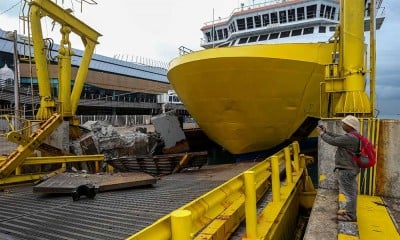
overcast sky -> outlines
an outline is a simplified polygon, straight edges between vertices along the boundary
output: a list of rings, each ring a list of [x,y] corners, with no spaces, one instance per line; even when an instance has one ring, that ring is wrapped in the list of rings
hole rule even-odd
[[[239,7],[240,3],[250,4],[254,1],[244,0],[138,0],[133,1],[125,0],[94,0],[99,4],[95,5],[84,4],[81,10],[80,0],[58,0],[59,4],[64,3],[64,7],[72,8],[77,17],[103,35],[99,40],[100,44],[96,46],[96,53],[112,57],[116,56],[131,60],[141,57],[166,62],[178,56],[178,47],[183,46],[193,50],[199,50],[202,34],[200,30],[204,23],[220,17],[224,18],[228,16],[234,8]],[[381,110],[381,114],[400,114],[400,30],[400,0],[384,0],[382,4],[385,8],[386,18],[381,30],[377,31],[377,109]],[[17,30],[20,34],[24,30],[16,17],[20,14],[22,0],[0,0],[0,27],[4,30]],[[45,21],[42,26],[45,37],[52,37],[59,41],[59,35],[58,30],[52,31],[51,21]],[[79,40],[73,38],[73,48],[83,49]],[[264,2],[255,0],[254,2]]]

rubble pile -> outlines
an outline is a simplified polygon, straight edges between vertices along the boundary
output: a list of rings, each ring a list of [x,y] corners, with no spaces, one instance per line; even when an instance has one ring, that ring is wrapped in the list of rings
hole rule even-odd
[[[71,148],[72,152],[78,155],[93,154],[101,153],[105,155],[105,160],[122,157],[141,155],[147,155],[151,154],[157,144],[161,141],[157,133],[144,133],[141,131],[136,131],[135,128],[125,128],[121,127],[117,128],[104,121],[88,121],[81,126],[90,131],[77,140],[73,141]]]

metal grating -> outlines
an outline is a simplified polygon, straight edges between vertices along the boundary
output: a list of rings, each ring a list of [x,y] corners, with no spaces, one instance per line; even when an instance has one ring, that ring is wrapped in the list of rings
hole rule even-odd
[[[99,193],[93,200],[84,198],[74,202],[69,195],[53,194],[43,194],[33,193],[32,186],[28,186],[10,189],[0,192],[0,239],[22,239],[26,240],[47,239],[124,239],[148,226],[158,219],[195,199],[256,164],[257,163],[240,163],[233,164],[206,166],[198,170],[165,176],[158,180],[156,184],[151,187],[144,187]]]

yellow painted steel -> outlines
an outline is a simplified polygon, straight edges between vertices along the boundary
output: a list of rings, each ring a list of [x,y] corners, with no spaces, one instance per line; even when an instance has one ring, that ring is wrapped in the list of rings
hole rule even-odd
[[[41,103],[37,115],[37,119],[46,119],[50,117],[55,110],[55,103],[51,93],[51,89],[46,56],[40,20],[40,19],[46,15],[62,25],[61,30],[62,38],[59,51],[59,91],[59,99],[60,101],[59,112],[67,117],[72,117],[76,110],[79,99],[80,94],[83,88],[83,84],[86,78],[90,61],[93,54],[94,48],[98,38],[102,35],[97,32],[63,9],[56,4],[49,0],[34,0],[30,2],[30,15],[36,66],[39,85],[39,91],[41,99]],[[78,71],[76,82],[73,91],[74,93],[71,97],[71,55],[73,54],[68,36],[72,32],[80,36],[85,47],[85,50]]]
[[[252,171],[247,171],[244,173],[245,189],[245,197],[246,229],[246,239],[251,240],[252,240],[256,239],[257,233],[256,224],[257,226],[257,214],[256,203],[257,201],[256,196],[255,185],[254,172]]]
[[[281,193],[280,188],[280,184],[279,165],[279,159],[277,156],[273,156],[271,157],[272,175],[272,198],[273,202],[280,202],[281,200],[280,195]]]
[[[376,91],[376,87],[375,89],[376,81],[376,2],[374,1],[370,1],[370,5],[369,9],[370,13],[370,53],[369,51],[370,57],[370,97],[371,111],[373,117],[375,113]]]
[[[58,49],[59,55],[58,57],[59,61],[59,75],[58,79],[59,83],[59,108],[58,112],[62,114],[64,117],[68,117],[72,116],[71,109],[71,100],[70,96],[71,90],[71,56],[74,54],[71,48],[71,44],[69,38],[71,31],[70,27],[66,26],[62,26],[60,32],[61,30],[62,37],[59,50]]]
[[[104,155],[102,154],[98,154],[96,155],[88,155],[68,156],[61,156],[53,157],[55,156],[47,157],[27,157],[25,160],[22,164],[23,165],[47,164],[63,163],[84,162],[99,161],[103,161],[104,159]]]
[[[172,211],[171,218],[172,238],[174,240],[188,240],[192,239],[192,236],[190,231],[191,229],[191,212],[187,210],[177,210],[173,212]]]
[[[375,195],[376,183],[375,184],[376,178],[376,163],[373,167],[366,169],[362,169],[358,177],[358,188],[360,194],[371,195]],[[376,118],[360,118],[360,133],[364,136],[368,138],[374,146],[377,151],[378,145],[380,120]],[[378,162],[379,160],[377,157],[376,161]]]
[[[285,149],[284,147],[285,161],[285,165],[287,181],[288,184],[292,184],[293,182],[292,170],[292,166],[290,156],[290,150],[287,146]]]
[[[372,196],[359,195],[358,197],[357,206],[358,224],[360,239],[363,240],[372,240],[381,239],[400,240],[400,236],[392,219],[386,208],[384,203],[380,197]]]
[[[25,182],[31,182],[39,179],[43,176],[47,174],[45,173],[33,173],[31,174],[15,175],[7,177],[8,178],[0,178],[0,189],[1,187],[1,186],[13,184],[19,184]]]
[[[19,145],[13,152],[9,154],[5,161],[0,162],[0,178],[4,178],[9,176],[17,167],[21,165],[23,161],[35,151],[54,130],[58,128],[58,127],[62,122],[62,118],[60,114],[53,114],[52,117],[47,120],[42,124],[40,128],[35,131],[30,137],[30,141],[24,145]]]
[[[42,16],[42,12],[40,6],[32,5],[30,9],[30,18],[32,34],[33,43],[33,47],[35,55],[36,68],[38,81],[40,98],[40,107],[37,113],[37,119],[47,119],[54,113],[55,109],[55,103],[51,93],[51,87],[49,79],[48,69],[46,55],[46,50],[43,39],[41,24],[40,20]]]
[[[255,201],[248,198],[260,199],[265,193],[270,186],[270,182],[271,174],[275,176],[279,176],[279,165],[285,167],[285,155],[283,150],[271,157],[261,162],[244,173],[237,176],[220,186],[177,210],[186,210],[190,212],[192,221],[191,234],[196,239],[227,239],[232,232],[236,229],[247,214],[251,216],[248,223],[249,229],[246,230],[247,234],[243,239],[280,239],[287,234],[289,225],[295,225],[298,207],[299,192],[301,192],[304,169],[300,167],[299,171],[293,171],[293,184],[286,183],[278,187],[281,189],[282,201],[274,201],[268,204],[265,210],[254,221],[254,216]],[[172,239],[171,213],[154,223],[150,226],[126,239],[130,239],[151,240],[155,239],[159,240]],[[293,144],[289,147],[292,156],[297,145]],[[246,206],[245,199],[254,202],[252,207]],[[271,168],[271,163],[272,159],[278,166],[278,168]],[[253,221],[257,226],[255,232],[254,228]],[[247,213],[248,209],[252,213]],[[254,184],[252,179],[254,175]]]
[[[365,91],[365,80],[364,76],[366,72],[364,60],[364,16],[365,2],[362,0],[355,0],[349,1],[345,0],[341,0],[340,26],[340,46],[341,44],[340,60],[342,60],[340,74],[344,79],[343,85],[344,91],[340,95],[338,102],[335,108],[335,113],[370,113],[371,111],[369,99]]]
[[[71,95],[72,115],[75,115],[78,106],[81,93],[84,86],[88,72],[89,65],[95,48],[96,43],[95,41],[91,41],[87,38],[84,42],[85,48],[81,61],[80,66],[77,73]]]
[[[324,81],[325,64],[331,63],[333,44],[309,44],[283,44],[261,45],[208,49],[187,54],[173,60],[170,64],[168,75],[169,80],[188,110],[208,137],[221,145],[230,152],[235,154],[267,149],[277,145],[290,137],[309,115],[319,117],[319,104],[320,82]]]

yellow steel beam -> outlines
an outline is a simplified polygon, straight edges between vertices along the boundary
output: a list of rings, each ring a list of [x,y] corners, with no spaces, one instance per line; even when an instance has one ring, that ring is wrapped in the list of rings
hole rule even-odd
[[[104,159],[104,155],[100,154],[96,155],[89,155],[69,156],[63,156],[53,157],[55,156],[49,157],[29,157],[24,160],[23,165],[46,164],[65,163],[82,162],[99,161],[103,161]]]
[[[35,62],[39,88],[40,100],[40,107],[37,113],[37,119],[47,119],[53,114],[55,105],[54,99],[52,98],[50,81],[49,77],[48,70],[46,55],[46,50],[43,39],[41,24],[40,20],[42,16],[42,13],[40,7],[33,4],[30,9],[30,15],[32,34],[33,43],[33,47],[35,55]]]
[[[40,179],[43,176],[47,174],[48,173],[37,173],[33,174],[28,174],[9,176],[10,177],[0,179],[0,185],[7,185],[20,183],[24,182],[28,182]]]
[[[0,178],[4,178],[10,175],[17,167],[21,165],[24,160],[29,156],[50,136],[52,132],[54,132],[63,121],[60,114],[53,114],[51,118],[50,118],[42,124],[40,128],[35,131],[30,137],[30,141],[25,145],[20,145],[9,155],[5,161],[0,162]]]
[[[75,115],[79,102],[81,93],[88,73],[89,64],[93,54],[96,43],[97,42],[93,41],[86,40],[84,44],[85,44],[85,50],[83,55],[81,61],[74,84],[71,95],[71,107],[72,115]]]
[[[36,6],[40,9],[42,16],[48,16],[56,21],[62,25],[70,26],[72,31],[73,32],[82,37],[87,38],[96,43],[98,38],[101,34],[96,31],[78,19],[69,12],[66,11],[60,7],[55,3],[49,0],[34,0],[30,2],[31,8]]]

